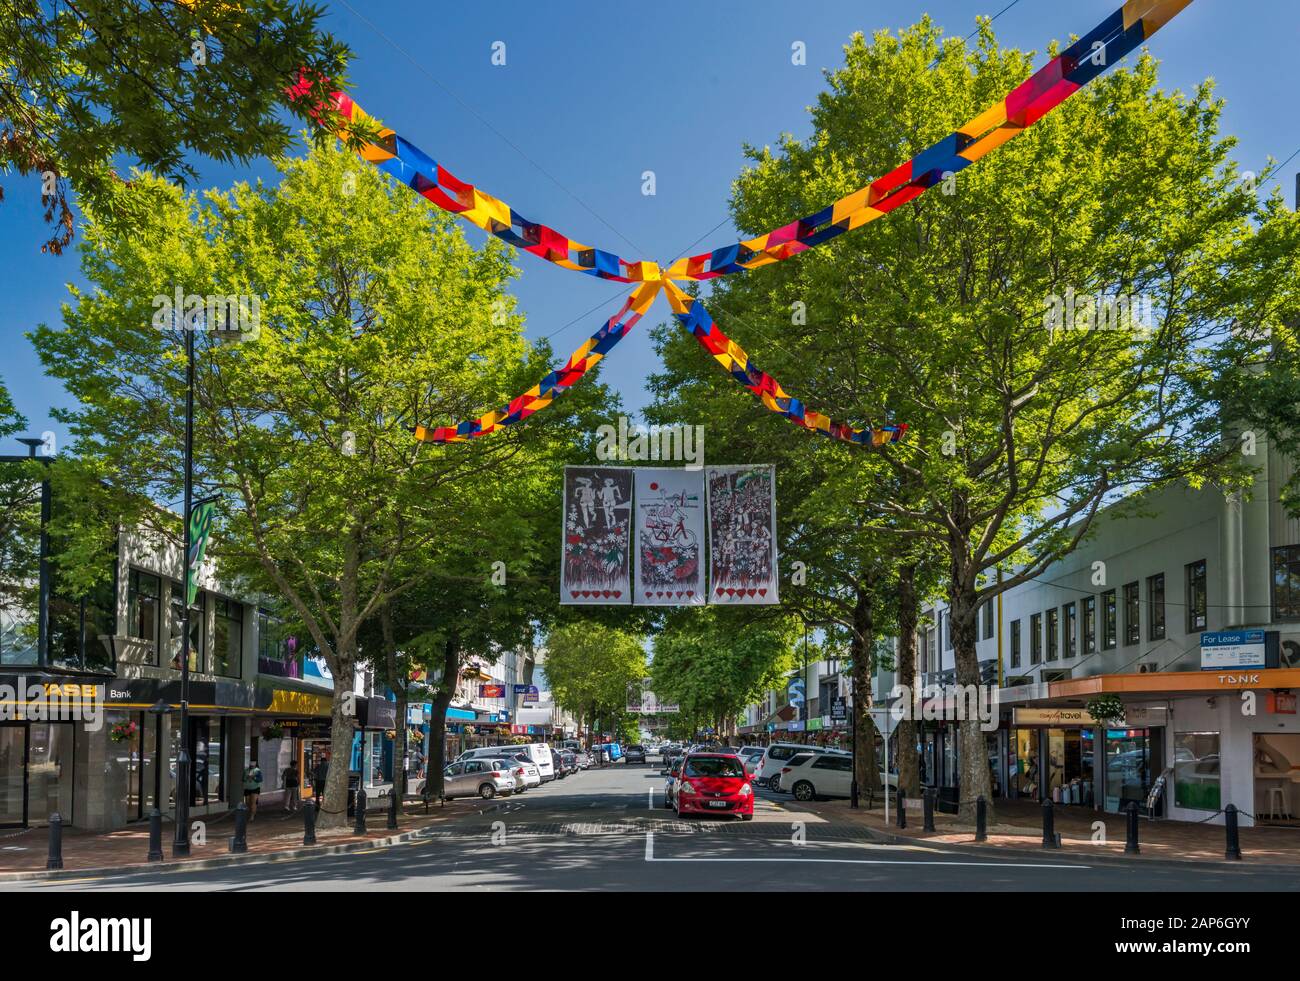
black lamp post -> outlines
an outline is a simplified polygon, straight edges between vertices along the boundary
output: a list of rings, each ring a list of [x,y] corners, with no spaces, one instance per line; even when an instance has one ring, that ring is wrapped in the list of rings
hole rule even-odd
[[[177,753],[176,815],[173,857],[184,857],[190,854],[188,823],[190,795],[190,759],[188,749],[188,727],[190,612],[189,589],[193,479],[193,423],[195,360],[194,325],[185,324],[186,371],[186,396],[184,454],[184,482],[182,576],[181,648],[180,652],[181,686],[179,733],[180,744]]]

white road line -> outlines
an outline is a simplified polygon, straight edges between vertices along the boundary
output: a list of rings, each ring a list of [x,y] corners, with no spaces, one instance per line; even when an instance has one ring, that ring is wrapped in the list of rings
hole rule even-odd
[[[655,791],[653,787],[648,789],[648,809],[653,811],[655,809],[654,796]]]
[[[680,863],[798,863],[831,864],[892,865],[905,865],[959,867],[1054,869],[1086,869],[1092,867],[1083,865],[1024,863],[999,863],[991,862],[866,859],[789,857],[785,858],[734,858],[716,857],[656,858],[653,852],[653,832],[647,832],[645,861]]]

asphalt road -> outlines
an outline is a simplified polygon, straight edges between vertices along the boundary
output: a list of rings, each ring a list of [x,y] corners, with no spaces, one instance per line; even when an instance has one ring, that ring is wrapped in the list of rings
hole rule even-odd
[[[787,797],[761,792],[753,822],[708,818],[679,821],[661,805],[663,780],[656,764],[593,769],[501,802],[494,813],[468,815],[463,821],[403,845],[352,854],[202,870],[152,870],[112,877],[4,884],[3,891],[75,890],[87,894],[116,890],[272,891],[563,890],[729,891],[850,890],[875,891],[1127,891],[1210,892],[1300,890],[1293,873],[1144,865],[1133,868],[1066,860],[990,857],[920,845],[887,845],[871,841],[862,830],[802,811]]]

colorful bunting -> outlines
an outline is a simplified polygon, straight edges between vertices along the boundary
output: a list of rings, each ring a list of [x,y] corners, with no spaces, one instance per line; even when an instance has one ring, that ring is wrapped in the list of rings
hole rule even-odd
[[[458,178],[392,129],[380,128],[379,142],[362,146],[359,155],[448,212],[455,213],[511,245],[565,268],[621,283],[643,283],[623,311],[636,310],[625,324],[613,318],[558,370],[512,403],[475,421],[431,430],[417,426],[416,437],[435,442],[459,442],[495,431],[546,406],[617,342],[646,310],[662,284],[667,286],[676,316],[739,382],[755,393],[769,409],[810,430],[853,443],[878,445],[899,440],[906,426],[857,429],[806,409],[769,376],[753,367],[743,351],[718,330],[698,300],[691,300],[673,284],[673,280],[706,280],[753,269],[787,259],[882,217],[1020,134],[1146,40],[1189,4],[1192,0],[1130,0],[991,107],[900,166],[821,210],[754,238],[678,260],[664,270],[651,261],[633,261],[575,241],[547,226],[528,220],[503,201]],[[371,118],[344,92],[335,92],[332,103],[345,122],[358,123]],[[289,90],[291,97],[304,97],[311,89],[303,75]]]

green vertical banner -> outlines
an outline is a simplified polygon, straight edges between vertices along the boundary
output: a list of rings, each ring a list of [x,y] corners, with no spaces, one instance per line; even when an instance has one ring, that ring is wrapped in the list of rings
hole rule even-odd
[[[189,533],[190,547],[186,569],[186,605],[193,605],[197,592],[197,575],[203,559],[215,514],[215,501],[210,500],[194,505],[191,510]]]

